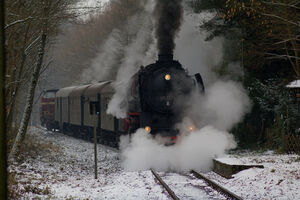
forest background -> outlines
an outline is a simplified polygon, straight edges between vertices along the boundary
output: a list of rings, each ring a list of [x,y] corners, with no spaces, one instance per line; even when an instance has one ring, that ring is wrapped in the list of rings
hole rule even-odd
[[[209,20],[205,20],[198,28],[208,33],[206,39],[208,41],[218,38],[224,38],[223,61],[213,68],[216,74],[225,79],[232,79],[242,82],[252,101],[252,110],[232,131],[238,142],[238,148],[265,149],[272,149],[282,152],[293,150],[298,150],[299,146],[289,146],[286,141],[287,135],[293,135],[293,140],[299,136],[299,106],[296,102],[295,93],[285,86],[295,80],[300,79],[300,1],[286,0],[212,0],[208,1],[198,0],[186,1],[194,13],[209,12],[212,16]],[[39,111],[38,103],[44,89],[50,89],[59,86],[66,86],[78,79],[78,76],[86,66],[85,60],[96,56],[97,48],[104,45],[111,34],[117,29],[122,31],[118,32],[120,48],[125,48],[135,37],[135,33],[130,30],[127,25],[127,20],[143,10],[138,0],[117,0],[95,6],[78,6],[79,0],[7,0],[5,7],[5,40],[6,60],[5,83],[5,117],[8,146],[8,152],[14,152],[13,147],[17,142],[16,149],[24,139],[28,124],[37,124]],[[243,70],[243,75],[238,77],[229,69],[232,62],[238,63]],[[62,73],[68,74],[64,80],[56,80],[49,83],[48,76],[50,72],[53,78]],[[122,51],[116,58],[116,66],[123,56]],[[116,70],[110,78],[115,78]]]

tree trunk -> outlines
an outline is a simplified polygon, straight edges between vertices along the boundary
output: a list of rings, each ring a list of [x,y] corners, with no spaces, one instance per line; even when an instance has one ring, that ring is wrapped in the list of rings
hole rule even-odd
[[[15,83],[16,81],[14,88],[13,86],[13,91],[11,96],[8,102],[6,102],[10,105],[7,105],[6,120],[6,128],[7,130],[11,130],[12,126],[12,122],[14,117],[13,115],[15,107],[15,103],[17,98],[19,89],[21,85],[21,80],[25,63],[27,56],[25,50],[26,52],[26,43],[28,38],[28,34],[30,26],[31,25],[28,25],[26,31],[24,38],[22,52],[22,56],[20,66],[20,70],[19,68],[17,78],[14,78]],[[12,134],[14,134],[13,132]]]
[[[287,35],[291,38],[290,42],[294,53],[295,61],[289,57],[289,52],[288,48],[286,49],[288,58],[296,74],[297,78],[300,78],[300,66],[299,59],[300,59],[298,51],[299,51],[297,43],[295,39],[297,38],[297,35],[292,31],[291,26],[288,22],[287,24]],[[288,16],[289,10],[288,12],[288,8],[286,5],[285,10],[285,17],[288,21],[289,19],[289,14]],[[285,4],[288,5],[288,3],[289,2],[285,1]]]
[[[0,177],[0,199],[7,199],[7,175],[6,154],[6,141],[5,126],[4,119],[5,119],[4,115],[5,97],[4,93],[5,89],[4,84],[5,61],[4,46],[4,16],[5,15],[1,14],[0,19],[0,89],[0,141],[0,172],[1,176]],[[4,10],[4,1],[0,1],[0,10],[2,14]]]
[[[300,59],[299,54],[298,50],[299,51],[297,43],[293,38],[291,41],[292,46],[294,50],[295,61],[294,63],[297,76],[298,80],[300,77],[300,65],[299,61]]]
[[[44,51],[46,43],[46,38],[47,38],[46,34],[42,31],[41,39],[41,43],[38,52],[38,56],[34,70],[31,78],[31,82],[28,90],[28,94],[26,102],[26,106],[23,115],[21,123],[12,149],[9,155],[9,159],[7,159],[11,162],[19,152],[20,148],[21,145],[25,138],[26,133],[32,110],[33,102],[35,93],[35,89],[37,84],[40,73],[41,68],[43,63]]]

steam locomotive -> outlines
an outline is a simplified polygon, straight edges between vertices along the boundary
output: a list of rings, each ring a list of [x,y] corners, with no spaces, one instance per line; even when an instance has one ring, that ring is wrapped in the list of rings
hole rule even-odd
[[[51,129],[57,129],[65,133],[84,138],[92,138],[94,127],[96,127],[97,133],[97,140],[102,143],[117,147],[120,135],[134,133],[138,128],[143,128],[150,134],[154,136],[159,135],[170,139],[174,143],[179,132],[174,126],[183,119],[182,112],[186,107],[185,100],[194,92],[204,93],[204,85],[200,74],[199,73],[194,76],[189,76],[186,71],[178,61],[173,60],[173,55],[159,55],[159,59],[156,62],[145,67],[142,66],[139,71],[132,76],[131,85],[129,88],[127,100],[128,110],[126,119],[119,119],[107,113],[108,104],[114,93],[114,90],[111,81],[106,81],[93,84],[63,88],[57,91],[54,102],[55,106],[53,116],[55,116],[51,122],[43,122],[49,125]]]
[[[173,55],[159,55],[159,58],[157,62],[141,68],[133,77],[133,82],[130,95],[128,99],[129,107],[129,111],[128,116],[131,123],[131,132],[135,132],[135,130],[141,127],[145,128],[146,131],[153,135],[158,134],[162,136],[168,136],[175,140],[179,132],[175,127],[176,124],[182,121],[182,113],[188,105],[186,105],[186,100],[191,96],[193,92],[197,92],[204,93],[204,85],[200,74],[198,73],[193,77],[188,75],[186,71],[178,61],[173,60]]]

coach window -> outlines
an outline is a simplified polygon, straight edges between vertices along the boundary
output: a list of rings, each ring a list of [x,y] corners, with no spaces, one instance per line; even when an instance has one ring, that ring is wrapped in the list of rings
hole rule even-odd
[[[93,115],[100,111],[99,104],[98,102],[92,101],[94,102],[90,102],[90,115]],[[96,107],[96,111],[95,109]]]

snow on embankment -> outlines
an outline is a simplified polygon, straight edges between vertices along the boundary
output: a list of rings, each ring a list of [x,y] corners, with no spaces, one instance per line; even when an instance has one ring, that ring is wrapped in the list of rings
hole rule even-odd
[[[234,175],[232,179],[225,179],[211,172],[206,175],[222,184],[226,188],[230,190],[245,199],[300,199],[300,155],[277,155],[272,152],[266,152],[262,154],[245,153],[240,155],[233,155],[218,159],[229,164],[256,164],[263,165],[265,169],[253,168],[242,171]]]

